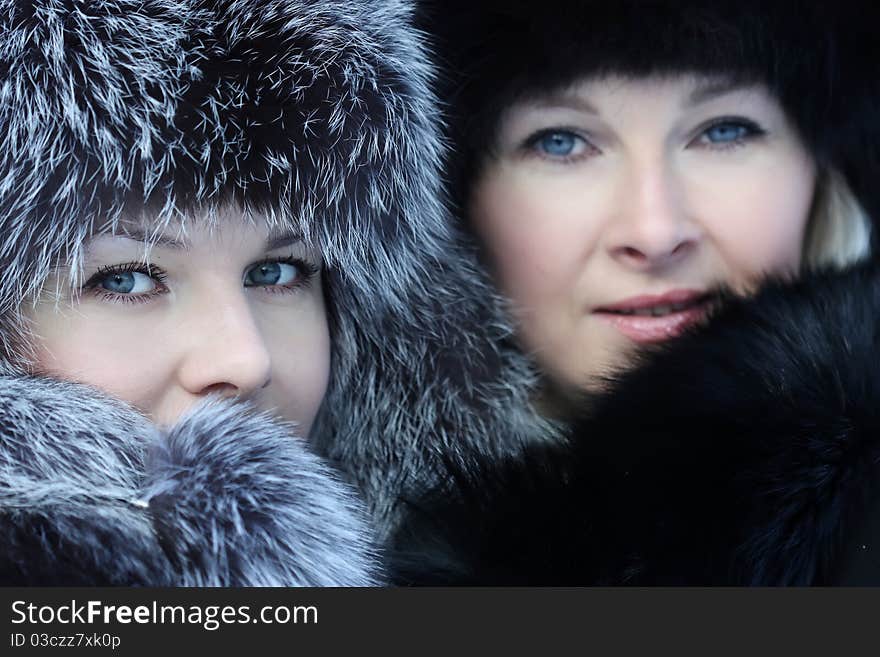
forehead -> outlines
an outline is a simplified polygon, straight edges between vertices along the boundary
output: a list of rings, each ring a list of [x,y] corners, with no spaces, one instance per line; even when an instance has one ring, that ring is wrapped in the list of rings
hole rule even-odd
[[[166,218],[154,215],[127,215],[110,224],[99,227],[87,238],[87,244],[97,238],[111,236],[124,237],[143,243],[149,248],[156,246],[174,249],[187,250],[198,244],[230,241],[237,242],[257,241],[271,245],[281,242],[288,243],[304,239],[302,234],[297,230],[264,214],[246,211],[238,208],[228,206],[217,209],[210,209],[185,215]]]
[[[667,96],[685,106],[695,105],[732,92],[745,92],[759,94],[775,100],[762,82],[745,77],[729,75],[710,75],[694,73],[676,73],[639,76],[608,74],[581,77],[551,89],[535,89],[520,95],[512,105],[515,109],[520,107],[569,106],[573,109],[581,109],[595,113],[596,109],[589,102],[591,96],[618,96],[630,94],[653,94]]]

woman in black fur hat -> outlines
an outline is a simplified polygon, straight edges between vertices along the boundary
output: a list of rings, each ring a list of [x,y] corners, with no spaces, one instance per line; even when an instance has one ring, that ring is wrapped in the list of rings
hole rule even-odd
[[[474,253],[462,248],[438,199],[440,148],[427,63],[404,2],[147,0],[102,2],[0,1],[0,480],[0,582],[7,584],[286,585],[362,585],[380,582],[375,545],[402,520],[405,500],[429,480],[436,459],[513,453],[524,440],[547,434],[547,423],[527,407],[533,377],[524,357],[500,344],[509,329]],[[303,438],[342,470],[341,478],[304,447]],[[359,497],[340,478],[357,485]]]
[[[570,445],[534,448],[522,458],[453,468],[452,489],[422,503],[423,515],[401,534],[400,580],[421,583],[646,584],[812,584],[878,581],[880,557],[874,520],[880,469],[880,376],[875,359],[879,283],[873,264],[834,273],[869,256],[872,177],[874,173],[877,58],[870,55],[864,15],[854,7],[761,3],[573,2],[424,4],[423,27],[433,33],[443,65],[455,154],[448,168],[454,199],[476,236],[518,323],[518,342],[545,373],[538,405],[544,412],[573,422]]]

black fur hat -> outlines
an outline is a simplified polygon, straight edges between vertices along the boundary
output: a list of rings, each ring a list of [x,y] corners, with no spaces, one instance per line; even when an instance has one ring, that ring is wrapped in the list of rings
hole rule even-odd
[[[583,76],[608,74],[643,75],[689,72],[728,76],[738,80],[763,83],[777,96],[818,163],[839,167],[861,192],[872,190],[864,166],[877,156],[865,152],[867,140],[876,144],[877,82],[880,77],[880,57],[874,34],[877,10],[857,2],[736,1],[670,0],[549,0],[543,3],[526,0],[421,0],[420,24],[432,37],[444,73],[442,98],[449,99],[452,140],[461,154],[450,166],[456,198],[464,200],[469,183],[494,139],[500,112],[515,99],[568,84]],[[861,151],[861,161],[846,159],[855,144]],[[868,199],[869,210],[877,207]]]

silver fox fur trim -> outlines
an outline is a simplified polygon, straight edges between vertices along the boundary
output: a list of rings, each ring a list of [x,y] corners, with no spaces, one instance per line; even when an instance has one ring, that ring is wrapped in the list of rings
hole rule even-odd
[[[218,582],[248,583],[269,586],[365,586],[377,584],[375,558],[371,550],[369,526],[355,494],[337,481],[328,467],[306,449],[305,441],[293,437],[291,429],[266,414],[243,413],[243,405],[217,401],[201,405],[177,424],[148,461],[150,472],[145,489],[150,510],[176,533],[171,539],[181,554],[207,556],[199,568],[190,570],[183,582],[190,587]]]
[[[184,224],[232,203],[273,225],[296,228],[323,253],[334,354],[330,388],[310,438],[319,452],[333,459],[362,491],[382,536],[390,534],[406,511],[406,500],[432,482],[436,461],[517,452],[522,444],[555,435],[528,405],[535,377],[529,363],[508,342],[512,332],[501,303],[468,241],[451,226],[437,176],[444,151],[429,83],[433,74],[412,23],[410,3],[399,0],[35,0],[0,0],[0,265],[5,273],[0,286],[0,346],[14,364],[24,362],[22,328],[16,320],[19,305],[35,295],[53,266],[68,264],[76,281],[85,238],[94,231],[113,230],[122,217],[145,215]]]
[[[214,400],[202,404],[169,430],[162,432],[129,407],[80,385],[37,378],[0,378],[0,582],[5,584],[197,586],[369,586],[380,581],[368,523],[353,493],[282,423],[256,413],[245,404]]]

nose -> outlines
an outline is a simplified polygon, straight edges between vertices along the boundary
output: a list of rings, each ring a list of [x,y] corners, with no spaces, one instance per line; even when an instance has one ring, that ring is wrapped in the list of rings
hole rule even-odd
[[[699,224],[691,215],[688,205],[683,181],[671,164],[656,161],[634,166],[621,187],[617,212],[612,223],[609,250],[611,257],[628,268],[642,271],[661,270],[681,261],[696,249],[701,235]]]
[[[205,295],[209,302],[194,306],[189,317],[181,324],[187,335],[185,352],[180,362],[178,377],[183,388],[191,394],[200,396],[212,393],[247,397],[269,384],[271,372],[271,362],[270,353],[241,288],[232,293]]]

